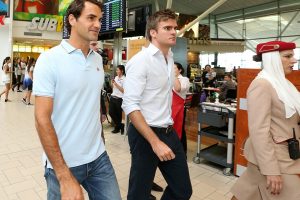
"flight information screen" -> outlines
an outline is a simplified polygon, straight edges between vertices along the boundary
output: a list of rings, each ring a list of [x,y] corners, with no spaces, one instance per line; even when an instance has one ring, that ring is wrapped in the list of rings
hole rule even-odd
[[[126,30],[126,0],[105,0],[103,6],[103,13],[102,24],[100,33],[104,34],[105,33],[117,32],[119,31],[121,32]]]

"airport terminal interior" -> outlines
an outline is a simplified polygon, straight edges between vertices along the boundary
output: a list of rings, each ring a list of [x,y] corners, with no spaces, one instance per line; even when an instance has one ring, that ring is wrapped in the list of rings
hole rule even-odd
[[[112,89],[111,81],[116,75],[117,65],[124,65],[148,43],[145,38],[145,27],[147,19],[154,12],[167,8],[174,10],[178,15],[177,43],[172,49],[175,61],[181,63],[185,71],[184,76],[188,77],[190,83],[184,107],[184,133],[187,145],[187,159],[193,192],[191,200],[230,200],[233,196],[230,190],[238,178],[247,169],[247,162],[243,153],[243,146],[248,135],[246,90],[261,68],[261,63],[253,61],[257,45],[263,42],[278,40],[295,43],[294,56],[296,60],[290,80],[299,90],[300,86],[299,72],[300,66],[300,0],[294,0],[129,0],[102,0],[104,14],[100,33],[96,44],[97,52],[103,57],[104,79],[104,87],[99,89],[105,91],[103,98],[108,111]],[[24,98],[27,90],[23,90],[23,83],[17,84],[22,75],[11,73],[10,83],[13,87],[9,92],[7,101],[4,94],[0,97],[0,200],[47,200],[47,188],[42,160],[43,149],[35,125],[34,115],[35,97]],[[65,11],[72,0],[0,0],[0,59],[1,63],[7,56],[11,57],[12,72],[20,59],[26,65],[30,59],[36,60],[42,54],[69,37],[65,23]],[[131,161],[127,132],[129,120],[123,111],[122,121],[125,125],[125,134],[113,133],[114,125],[110,116],[103,124],[106,149],[115,170],[122,198],[127,199],[128,184]],[[228,73],[236,88],[227,93],[222,101],[219,93],[221,86],[227,81]],[[164,188],[168,185],[158,169],[153,181]],[[1,70],[0,77],[0,91],[5,89],[3,77]],[[154,198],[160,199],[163,192],[151,191]],[[85,200],[90,199],[84,191]],[[211,74],[209,79],[205,74]]]

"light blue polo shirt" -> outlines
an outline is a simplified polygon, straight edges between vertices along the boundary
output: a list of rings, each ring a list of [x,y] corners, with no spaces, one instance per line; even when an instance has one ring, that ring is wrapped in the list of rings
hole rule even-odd
[[[34,73],[33,94],[37,96],[53,97],[53,110],[51,118],[56,132],[61,150],[68,167],[73,167],[89,163],[93,161],[97,158],[105,151],[105,147],[101,137],[100,104],[100,94],[104,79],[104,74],[101,55],[91,50],[86,58],[81,50],[75,48],[68,43],[68,40],[62,40],[61,44],[41,54],[36,63]],[[47,167],[52,168],[51,164],[44,153],[43,157],[47,162]]]

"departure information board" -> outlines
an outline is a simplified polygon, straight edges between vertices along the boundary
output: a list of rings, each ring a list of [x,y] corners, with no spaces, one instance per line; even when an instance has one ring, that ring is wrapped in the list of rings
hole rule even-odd
[[[121,32],[126,30],[126,0],[105,0],[103,6],[103,13],[102,24],[100,33],[104,34],[105,33],[117,32],[119,31]]]

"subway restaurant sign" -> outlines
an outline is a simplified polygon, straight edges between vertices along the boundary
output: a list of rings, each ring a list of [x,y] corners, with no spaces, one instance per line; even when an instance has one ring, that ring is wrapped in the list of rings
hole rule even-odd
[[[31,23],[27,28],[30,30],[51,31],[55,31],[59,32],[62,31],[63,21],[63,17],[68,7],[73,0],[14,0],[14,6],[13,19],[19,21],[26,21]]]
[[[58,16],[50,18],[38,17],[34,17],[31,22],[27,27],[28,30],[32,30],[47,31],[60,32],[62,31],[63,21],[63,17],[61,16]]]

